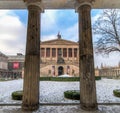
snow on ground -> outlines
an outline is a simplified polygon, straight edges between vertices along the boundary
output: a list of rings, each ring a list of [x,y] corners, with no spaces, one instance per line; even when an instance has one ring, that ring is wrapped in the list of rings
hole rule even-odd
[[[72,77],[69,75],[66,74],[58,76],[59,77]]]
[[[22,90],[23,88],[23,80],[21,79],[17,80],[6,81],[2,82],[4,81],[0,82],[0,103],[12,103],[12,102],[16,103],[15,101],[11,99],[11,93],[14,91],[18,90]],[[19,102],[20,101],[17,102],[18,104]]]
[[[32,111],[28,112],[30,111],[22,111],[21,107],[19,106],[4,106],[3,108],[3,105],[0,109],[0,113],[120,113],[120,106],[115,106],[117,105],[111,106],[99,105],[98,108],[98,110],[92,111],[85,111],[80,108],[80,105],[70,106],[72,105],[68,106],[64,105],[58,106],[53,105],[55,106],[39,106],[39,109],[35,111],[31,112]]]
[[[120,98],[114,96],[113,94],[113,90],[116,89],[120,89],[120,80],[110,79],[103,79],[99,81],[96,81],[97,96],[98,103],[99,102],[106,102],[110,103],[115,102],[119,102],[120,104]]]
[[[74,102],[79,103],[79,101],[75,101],[67,99],[64,98],[64,96],[63,92],[67,90],[79,90],[79,82],[59,82],[47,81],[44,81],[40,82],[40,102],[43,103],[47,102],[48,103],[53,103],[57,102],[61,103]],[[97,101],[98,103],[105,102],[119,102],[120,104],[120,98],[115,97],[113,94],[113,90],[116,89],[120,89],[120,80],[106,79],[101,79],[103,80],[96,81],[97,97]],[[21,101],[15,101],[11,99],[11,94],[13,91],[22,90],[23,88],[23,80],[21,79],[17,80],[14,80],[10,81],[0,82],[0,103],[21,103]]]

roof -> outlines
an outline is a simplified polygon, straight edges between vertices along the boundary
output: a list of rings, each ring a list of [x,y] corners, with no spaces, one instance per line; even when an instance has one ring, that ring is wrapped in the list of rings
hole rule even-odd
[[[76,2],[76,0],[42,0],[42,2],[44,9],[75,9],[75,4],[78,5]],[[24,0],[0,0],[0,9],[27,9],[26,4],[22,1]],[[91,8],[95,9],[99,9],[114,8],[120,8],[120,0],[92,0],[96,2],[93,3],[93,7]],[[37,5],[42,5],[40,4],[39,4]]]
[[[24,55],[21,53],[17,53],[17,55],[8,55],[8,61],[24,61],[25,59],[25,55]]]
[[[57,39],[46,41],[41,42],[41,45],[78,45],[78,42],[76,42],[68,40],[62,39],[61,38],[59,39],[60,38]]]
[[[7,56],[0,51],[0,56],[6,57],[7,59]]]

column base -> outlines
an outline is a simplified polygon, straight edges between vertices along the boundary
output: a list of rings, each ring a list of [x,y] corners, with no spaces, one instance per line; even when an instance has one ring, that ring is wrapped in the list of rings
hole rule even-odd
[[[98,110],[98,108],[97,104],[91,104],[93,105],[85,104],[80,104],[81,109],[85,110],[86,111],[94,111]]]
[[[22,104],[22,110],[25,111],[34,111],[38,109],[39,108],[39,104],[33,105],[28,105]]]

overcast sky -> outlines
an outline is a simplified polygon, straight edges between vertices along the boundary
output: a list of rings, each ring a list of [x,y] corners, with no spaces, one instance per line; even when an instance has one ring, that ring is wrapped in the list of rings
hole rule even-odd
[[[7,55],[14,55],[17,53],[25,53],[26,36],[27,26],[28,14],[27,10],[0,10],[0,51]],[[76,11],[74,10],[45,10],[45,12],[41,14],[41,39],[42,41],[46,40],[55,39],[58,32],[60,32],[63,39],[74,41],[78,42],[78,14],[74,12]],[[116,66],[120,60],[119,59],[119,54],[115,53],[112,54],[108,56],[104,57],[101,55],[94,55],[95,63],[95,67],[98,66],[100,66],[102,62],[104,65],[115,66]],[[92,10],[91,14],[92,16],[92,23],[96,22],[95,21],[99,16],[102,11],[103,10]],[[96,40],[93,34],[93,41]]]

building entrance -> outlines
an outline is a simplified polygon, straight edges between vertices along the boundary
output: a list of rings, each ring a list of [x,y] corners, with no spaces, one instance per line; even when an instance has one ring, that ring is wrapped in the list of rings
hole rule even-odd
[[[65,74],[64,73],[64,69],[61,65],[59,68],[58,66],[58,76]]]

